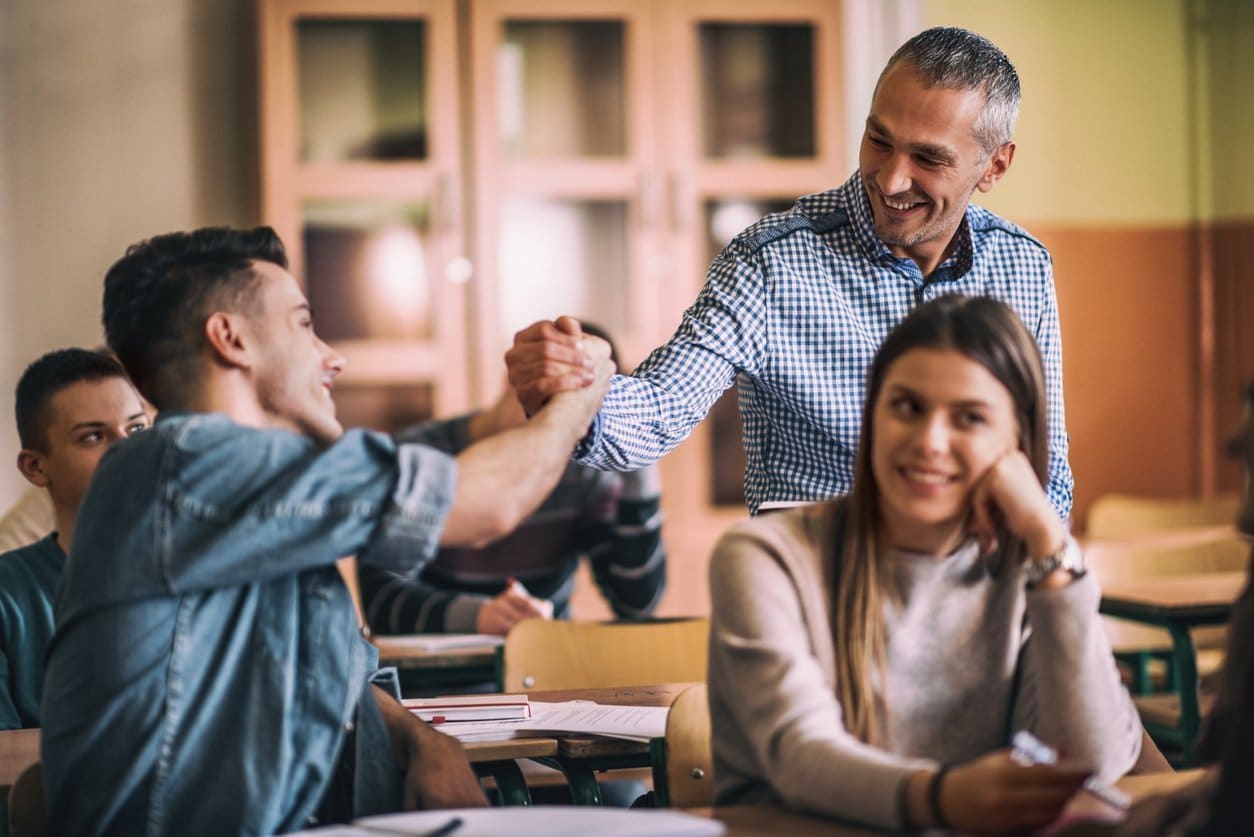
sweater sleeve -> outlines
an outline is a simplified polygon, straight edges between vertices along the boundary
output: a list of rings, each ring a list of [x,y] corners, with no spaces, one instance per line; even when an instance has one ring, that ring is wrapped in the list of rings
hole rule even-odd
[[[491,597],[445,590],[427,582],[421,574],[413,577],[365,564],[358,564],[358,577],[367,621],[372,631],[379,634],[392,634],[458,632],[471,633],[477,632],[478,611]]]
[[[667,555],[662,536],[662,513],[660,509],[660,481],[656,466],[651,465],[637,471],[613,476],[619,487],[617,491],[607,493],[610,507],[607,517],[600,517],[582,534],[594,578],[599,589],[617,617],[627,619],[640,618],[649,614],[655,609],[665,589],[667,574]]]
[[[1029,590],[1026,599],[1028,628],[1021,656],[1019,689],[1011,715],[1015,730],[1026,728],[1058,750],[1066,760],[1093,768],[1103,780],[1113,780],[1128,772],[1138,757],[1143,734],[1137,710],[1120,678],[1109,642],[1098,617],[1099,585],[1091,572],[1062,588]]]
[[[935,761],[900,757],[860,741],[843,726],[841,707],[810,637],[830,635],[830,625],[808,625],[799,590],[814,590],[823,582],[816,578],[793,578],[775,547],[741,529],[726,535],[715,551],[710,570],[712,609],[709,680],[716,777],[720,803],[746,801],[754,785],[767,784],[775,798],[794,808],[889,828],[901,828],[898,798],[905,779],[915,770],[936,767]]]

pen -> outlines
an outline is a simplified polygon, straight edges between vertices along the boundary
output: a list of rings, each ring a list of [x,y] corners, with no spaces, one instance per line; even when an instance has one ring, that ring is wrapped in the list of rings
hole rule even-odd
[[[1022,729],[1012,738],[1012,758],[1018,763],[1024,765],[1040,764],[1051,765],[1057,763],[1057,754],[1056,750],[1038,739],[1028,731]],[[1121,810],[1127,810],[1130,805],[1130,798],[1121,791],[1090,776],[1084,781],[1081,788],[1105,803]]]
[[[461,827],[463,823],[462,818],[455,816],[441,826],[425,833],[421,837],[445,837],[451,834]]]

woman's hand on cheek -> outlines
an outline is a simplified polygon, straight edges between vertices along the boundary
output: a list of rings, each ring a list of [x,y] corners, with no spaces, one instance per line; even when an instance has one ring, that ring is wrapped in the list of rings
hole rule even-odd
[[[1026,542],[1030,556],[1038,557],[1051,554],[1064,544],[1066,532],[1027,457],[1018,449],[1003,455],[987,469],[975,486],[972,498],[971,532],[977,537],[984,553],[992,552],[997,546],[997,532],[1002,525],[1011,533]]]

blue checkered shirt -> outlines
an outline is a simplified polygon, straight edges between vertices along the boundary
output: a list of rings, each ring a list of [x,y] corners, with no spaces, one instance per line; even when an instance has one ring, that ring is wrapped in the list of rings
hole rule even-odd
[[[1051,259],[1044,246],[1023,229],[973,204],[967,210],[954,254],[926,278],[912,259],[895,257],[876,234],[864,186],[857,174],[837,189],[800,198],[790,211],[768,215],[738,235],[710,265],[706,284],[667,344],[655,350],[630,376],[616,376],[590,434],[576,451],[579,462],[609,470],[632,470],[654,462],[685,438],[732,382],[737,381],[747,463],[745,482],[747,504],[753,514],[763,505],[815,501],[846,493],[852,484],[866,371],[883,338],[914,306],[943,294],[991,295],[1011,305],[1036,337],[1043,356],[1048,388],[1049,460],[1048,497],[1064,519],[1071,512],[1073,480],[1067,457],[1060,333]]]

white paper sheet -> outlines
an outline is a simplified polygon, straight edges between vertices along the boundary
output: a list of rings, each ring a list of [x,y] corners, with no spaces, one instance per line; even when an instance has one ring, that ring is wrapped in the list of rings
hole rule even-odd
[[[453,634],[434,633],[374,637],[375,644],[379,647],[381,656],[386,657],[390,654],[406,653],[437,653],[474,648],[497,647],[503,645],[505,637],[485,634]]]
[[[364,818],[355,823],[362,830],[357,837],[379,837],[383,835],[401,835],[417,837],[435,832],[458,818],[461,823],[447,833],[449,837],[498,837],[505,834],[514,837],[644,837],[714,837],[725,833],[725,827],[718,821],[674,811],[658,810],[602,808],[591,806],[530,806],[419,812]]]

